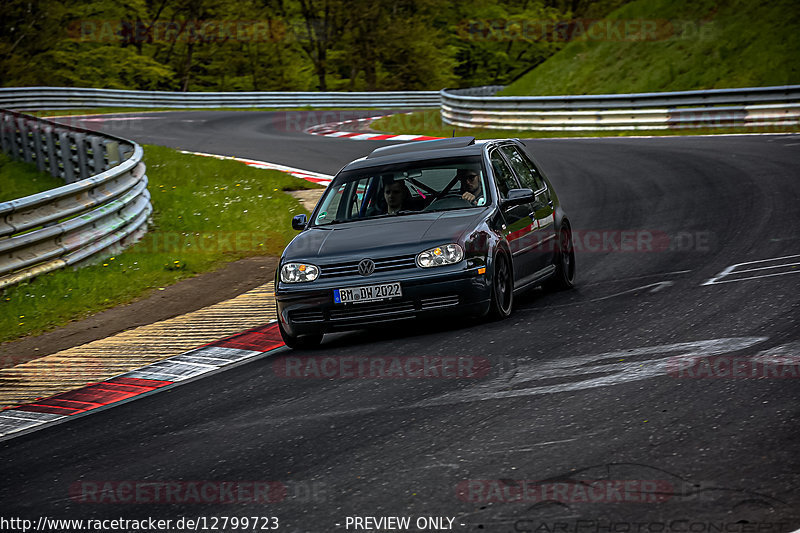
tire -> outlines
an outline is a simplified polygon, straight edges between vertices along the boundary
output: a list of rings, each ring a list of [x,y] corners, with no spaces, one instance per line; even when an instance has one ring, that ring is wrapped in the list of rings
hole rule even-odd
[[[513,289],[514,285],[513,278],[513,271],[510,262],[506,253],[502,252],[498,252],[496,256],[492,281],[492,293],[489,313],[492,318],[497,319],[504,319],[511,315],[513,308]]]
[[[312,349],[318,347],[323,337],[323,334],[308,334],[296,336],[288,334],[284,329],[282,323],[279,318],[278,322],[280,334],[285,344],[292,349]]]
[[[545,287],[550,290],[558,291],[573,288],[575,284],[575,257],[571,229],[568,224],[564,224],[559,234],[558,241],[558,249],[556,257],[556,270],[552,277],[546,282]]]

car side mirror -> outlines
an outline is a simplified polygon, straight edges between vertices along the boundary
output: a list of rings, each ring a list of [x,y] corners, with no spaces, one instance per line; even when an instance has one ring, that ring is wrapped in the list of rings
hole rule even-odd
[[[307,222],[307,218],[305,214],[300,214],[294,216],[292,220],[292,228],[299,231],[305,229]]]
[[[507,197],[501,201],[503,207],[532,202],[535,200],[535,196],[533,192],[530,188],[521,188],[519,189],[512,189],[507,192]]]

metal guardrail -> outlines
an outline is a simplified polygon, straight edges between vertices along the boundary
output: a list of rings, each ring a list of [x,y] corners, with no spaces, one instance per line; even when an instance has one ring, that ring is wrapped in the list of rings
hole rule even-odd
[[[648,130],[664,129],[717,128],[752,126],[800,126],[800,85],[787,86],[629,94],[524,97],[514,96],[494,96],[503,86],[491,86],[468,89],[440,91],[442,100],[441,111],[442,121],[453,126],[494,129],[557,131]]]
[[[107,107],[212,108],[222,107],[233,108],[259,107],[264,108],[365,108],[372,107],[415,108],[438,107],[440,102],[439,91],[377,92],[178,92],[174,93],[164,92],[100,89],[90,88],[33,87],[20,88],[0,88],[0,108],[23,110]]]
[[[147,219],[152,210],[141,146],[131,141],[6,110],[0,108],[0,144],[4,152],[15,158],[36,164],[40,170],[64,179],[67,185],[26,197],[0,203],[0,289],[56,269],[77,264],[97,254],[110,253],[135,241],[145,230]]]

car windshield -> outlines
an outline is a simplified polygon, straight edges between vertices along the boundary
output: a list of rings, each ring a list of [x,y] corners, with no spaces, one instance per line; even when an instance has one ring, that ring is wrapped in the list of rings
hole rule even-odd
[[[331,184],[326,191],[312,223],[317,226],[374,218],[429,212],[480,207],[486,205],[489,197],[480,156],[452,159],[429,160],[418,162],[378,166],[341,173]]]

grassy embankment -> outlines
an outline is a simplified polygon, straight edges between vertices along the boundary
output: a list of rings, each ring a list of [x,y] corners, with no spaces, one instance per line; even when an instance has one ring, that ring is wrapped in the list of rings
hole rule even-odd
[[[636,0],[614,11],[598,24],[605,25],[593,32],[573,33],[576,38],[561,50],[506,88],[502,95],[557,95],[649,92],[800,84],[800,31],[800,11],[793,0],[780,0],[762,4],[745,0],[710,1],[672,0]],[[711,128],[671,131],[664,130],[598,133],[578,132],[552,132],[456,129],[456,135],[474,135],[480,138],[499,137],[536,137],[602,135],[657,135],[776,131],[775,127],[765,128]],[[437,111],[427,111],[409,115],[400,115],[376,121],[372,126],[375,130],[436,136],[452,136],[453,128],[442,123]],[[623,21],[634,21],[630,32],[626,35]],[[778,131],[798,131],[795,126]]]
[[[147,172],[154,211],[147,235],[140,242],[118,254],[81,269],[66,269],[43,275],[28,282],[0,291],[0,342],[47,330],[113,306],[131,301],[179,280],[216,269],[231,261],[253,255],[279,255],[286,244],[296,233],[288,223],[292,214],[306,212],[299,202],[282,191],[317,187],[310,183],[280,172],[252,168],[238,162],[184,154],[160,146],[144,146]],[[11,187],[18,187],[11,196],[16,197],[48,189],[64,183],[46,175],[31,174],[29,164],[0,162],[0,190],[6,198]]]

